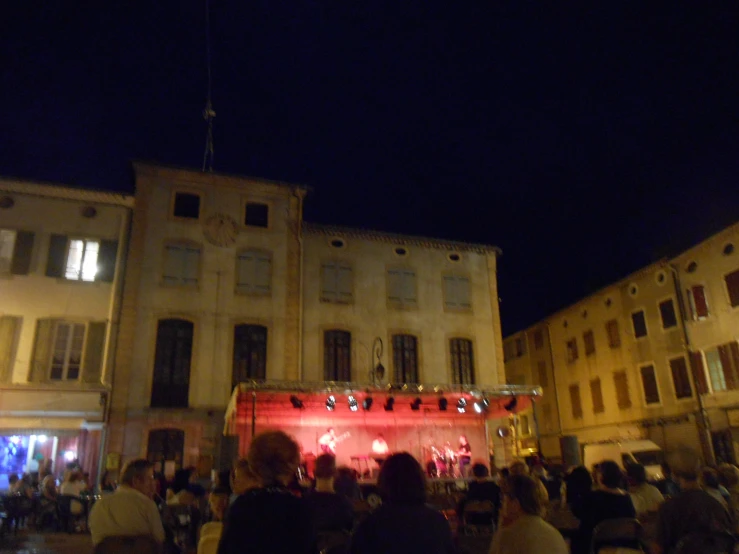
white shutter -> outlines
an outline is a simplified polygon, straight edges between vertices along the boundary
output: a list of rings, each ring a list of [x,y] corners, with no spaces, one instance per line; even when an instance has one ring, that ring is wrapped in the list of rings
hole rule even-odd
[[[463,309],[471,309],[470,288],[470,282],[469,278],[465,277],[457,277],[456,287],[457,289],[457,302],[459,307]]]
[[[263,253],[256,253],[254,257],[254,284],[253,291],[262,294],[269,294],[271,290],[271,258],[269,254]]]
[[[404,270],[402,273],[402,300],[403,304],[412,305],[416,305],[416,276],[414,271],[410,270]]]
[[[338,302],[345,303],[351,303],[353,299],[353,272],[351,266],[344,264],[337,264],[336,269],[337,276],[336,279],[336,298]]]
[[[165,247],[163,275],[163,281],[167,284],[176,284],[180,282],[181,273],[183,264],[182,259],[183,252],[181,246],[169,245]]]
[[[327,263],[323,263],[321,267],[321,277],[320,281],[321,285],[321,300],[331,302],[337,301],[337,265],[331,261]]]
[[[387,287],[387,298],[389,302],[402,303],[402,271],[392,269],[388,270]]]
[[[254,282],[254,260],[253,253],[249,252],[240,253],[237,260],[237,286],[238,292],[245,293],[251,292],[252,283]]]
[[[444,294],[445,306],[448,308],[458,308],[457,289],[454,275],[452,276],[448,275],[443,277],[444,287]]]
[[[190,285],[197,285],[199,280],[200,249],[195,247],[188,247],[185,249],[183,278],[183,284]]]

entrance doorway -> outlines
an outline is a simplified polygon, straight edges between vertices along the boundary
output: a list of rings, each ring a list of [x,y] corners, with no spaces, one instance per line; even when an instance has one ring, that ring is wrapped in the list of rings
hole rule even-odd
[[[183,463],[184,441],[185,434],[183,430],[167,428],[168,429],[157,429],[149,431],[147,451],[147,460],[154,465],[154,472],[159,472],[169,478],[173,477],[176,470],[182,468]]]

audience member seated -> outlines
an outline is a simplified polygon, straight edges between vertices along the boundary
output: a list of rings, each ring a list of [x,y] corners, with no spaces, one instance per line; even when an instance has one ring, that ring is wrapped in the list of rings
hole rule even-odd
[[[65,479],[59,488],[59,494],[67,496],[73,496],[79,498],[82,492],[86,490],[87,487],[85,483],[82,479],[82,474],[78,471],[68,471],[65,476]],[[81,501],[75,500],[70,503],[70,510],[73,515],[79,515],[83,513],[85,506]]]
[[[572,554],[586,554],[590,552],[590,546],[593,530],[601,522],[608,519],[621,518],[635,518],[636,512],[631,497],[620,487],[624,481],[624,476],[619,466],[614,461],[608,460],[599,464],[597,476],[598,488],[585,495],[578,504],[572,506],[573,513],[580,521],[579,531],[572,538]],[[614,546],[635,547],[631,542],[624,544],[614,544]]]
[[[43,480],[40,486],[40,493],[36,517],[37,524],[41,528],[52,525],[56,527],[57,521],[57,513],[58,515],[57,504],[58,492],[55,479],[53,475],[47,475]]]
[[[635,509],[638,516],[643,516],[652,513],[656,513],[664,498],[662,494],[657,487],[648,483],[646,470],[644,466],[640,464],[633,464],[628,466],[626,471],[629,482],[629,492]]]
[[[500,488],[496,483],[489,479],[489,472],[487,466],[481,463],[475,463],[472,467],[473,480],[468,484],[468,492],[460,502],[457,509],[458,518],[462,521],[465,505],[470,501],[491,501],[493,508],[492,518],[493,523],[497,523],[499,510],[501,505],[501,492]],[[479,520],[472,515],[468,522],[474,525],[483,525],[489,522],[485,520]]]
[[[310,517],[305,508],[304,500],[291,494],[286,487],[296,471],[299,461],[299,449],[297,443],[283,431],[268,431],[257,436],[252,440],[247,457],[251,471],[259,479],[261,486],[247,491],[238,496],[227,512],[217,554],[240,554],[244,552],[303,554],[313,554],[316,543]]]
[[[229,500],[229,504],[233,504],[239,495],[243,494],[249,490],[260,487],[260,482],[250,469],[248,459],[242,458],[235,462],[231,478],[231,484],[232,494]]]
[[[652,550],[653,554],[669,554],[681,539],[688,534],[726,531],[731,532],[733,527],[728,511],[712,496],[700,488],[699,480],[700,466],[700,458],[696,452],[687,448],[679,448],[670,458],[670,466],[680,488],[681,493],[668,499],[659,507],[657,519],[656,540]]]
[[[29,499],[33,497],[34,488],[32,484],[32,478],[30,474],[26,473],[17,481],[11,490],[11,493],[25,496]]]
[[[725,488],[721,487],[716,470],[709,467],[705,467],[700,471],[699,481],[703,490],[717,500],[725,509],[729,510],[729,495]]]
[[[589,494],[593,487],[593,480],[591,475],[585,466],[578,466],[571,469],[564,478],[566,490],[566,502],[570,507],[580,503],[587,494]]]
[[[336,493],[345,497],[351,501],[362,500],[362,494],[358,482],[358,476],[356,471],[351,468],[344,466],[337,468],[336,476],[334,482],[334,489]]]
[[[200,499],[204,497],[206,492],[202,486],[195,482],[198,478],[193,467],[181,469],[176,471],[174,481],[169,493],[167,493],[167,505],[198,506]]]
[[[93,544],[97,545],[107,537],[148,535],[162,545],[166,537],[158,509],[152,498],[155,492],[155,481],[152,463],[139,458],[128,463],[121,472],[120,485],[114,493],[105,496],[93,505],[89,518],[89,525]]]
[[[676,496],[681,492],[676,481],[673,479],[671,467],[667,462],[663,462],[661,465],[662,474],[663,478],[655,484],[665,498]]]
[[[109,471],[105,471],[102,475],[100,482],[100,488],[99,486],[101,492],[114,492],[116,488],[116,483]]]
[[[323,454],[318,456],[315,463],[314,472],[316,482],[314,491],[305,496],[305,502],[308,510],[312,517],[314,527],[318,532],[352,530],[354,517],[352,504],[346,497],[336,494],[334,488],[334,478],[336,474],[336,466],[335,457],[329,454]]]
[[[549,503],[549,496],[545,485],[538,477],[532,477],[537,484],[537,488],[540,499],[540,504],[543,510],[542,515],[546,514]],[[510,469],[510,476],[521,475],[528,476],[530,473],[529,468],[525,462],[519,460],[511,464]]]
[[[208,501],[211,515],[213,521],[224,521],[226,511],[229,505],[230,489],[226,488],[216,488],[210,493]]]
[[[560,532],[551,525],[542,519],[541,497],[536,480],[528,476],[515,475],[502,482],[502,495],[501,518],[507,522],[494,536],[490,550],[490,554],[568,554],[568,548]]]
[[[739,468],[731,464],[720,464],[718,471],[719,481],[723,487],[725,487],[729,494],[729,506],[734,523],[739,525]]]
[[[378,485],[383,501],[382,505],[359,524],[352,538],[349,551],[353,554],[448,554],[456,552],[449,524],[443,514],[426,506],[426,480],[424,472],[418,462],[408,453],[403,452],[392,455],[383,464],[379,474]]]

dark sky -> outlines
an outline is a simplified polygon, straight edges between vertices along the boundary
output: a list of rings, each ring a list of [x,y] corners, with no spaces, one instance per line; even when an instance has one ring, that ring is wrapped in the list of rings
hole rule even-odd
[[[435,0],[211,0],[216,170],[308,184],[314,188],[305,217],[313,221],[495,244],[503,248],[499,277],[504,334],[510,333],[671,251],[691,243],[739,219],[739,2],[602,2],[455,2]],[[204,0],[57,2],[29,0],[6,5],[0,26],[0,174],[123,191],[132,190],[130,158],[200,168],[206,131],[202,116],[206,87]]]

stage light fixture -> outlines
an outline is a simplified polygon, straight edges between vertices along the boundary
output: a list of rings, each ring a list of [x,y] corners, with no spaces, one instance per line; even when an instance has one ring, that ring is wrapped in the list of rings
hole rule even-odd
[[[513,412],[517,406],[517,399],[514,395],[511,400],[507,403],[504,405],[504,409],[509,412]]]
[[[482,412],[482,407],[480,402],[474,402],[473,405],[473,407],[476,413],[478,413],[478,414]]]
[[[466,411],[467,402],[465,398],[459,398],[458,402],[457,403],[457,409],[459,413],[465,413]]]
[[[394,404],[395,400],[394,397],[390,396],[391,397],[388,397],[385,403],[384,408],[385,411],[393,411]]]
[[[420,408],[422,403],[422,400],[419,396],[412,401],[410,405],[412,410],[417,412]]]
[[[446,411],[447,409],[448,404],[448,400],[444,397],[440,397],[438,401],[438,406],[440,411]]]
[[[372,407],[373,401],[372,397],[368,396],[366,397],[365,397],[362,404],[363,408],[365,411],[369,411]]]
[[[348,395],[348,406],[350,410],[354,412],[358,411],[358,402],[356,398],[352,395]]]
[[[296,395],[292,395],[291,397],[290,395],[290,401],[294,409],[301,409],[305,408],[303,403]]]
[[[336,401],[335,396],[331,395],[327,398],[325,406],[328,411],[334,411],[336,405]]]

